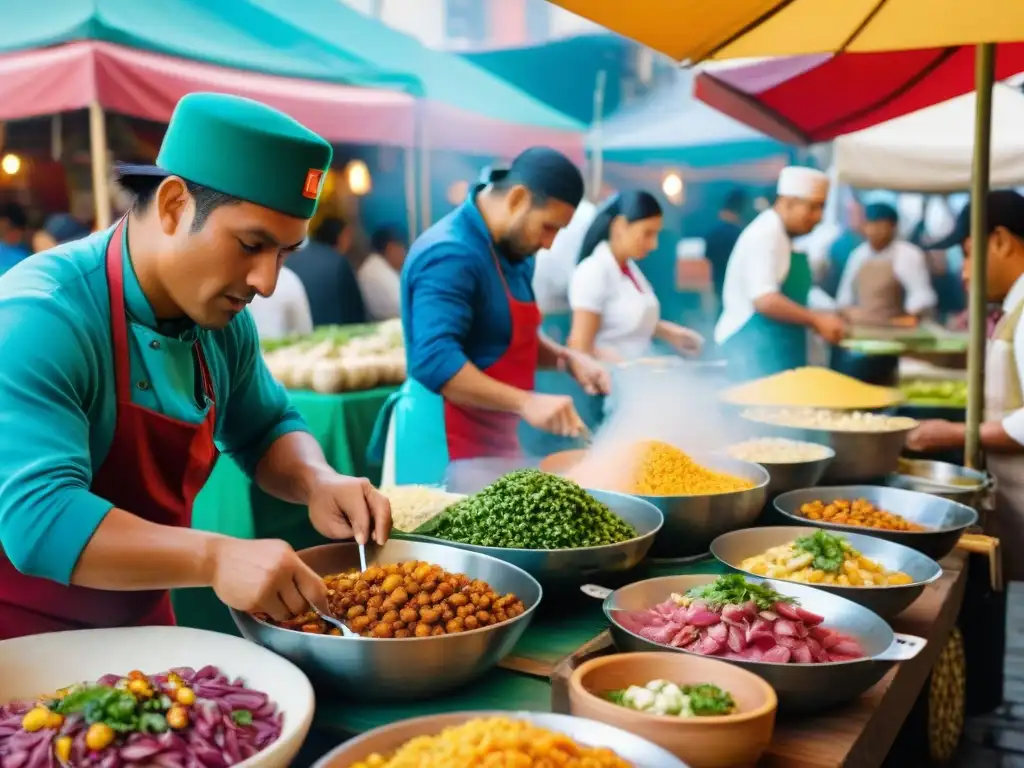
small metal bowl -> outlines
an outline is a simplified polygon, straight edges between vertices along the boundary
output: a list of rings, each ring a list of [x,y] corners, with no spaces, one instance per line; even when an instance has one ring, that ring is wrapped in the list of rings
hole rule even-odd
[[[581,583],[584,578],[603,573],[614,573],[629,570],[638,565],[648,553],[664,523],[663,515],[655,505],[639,497],[615,492],[590,490],[590,494],[638,531],[637,537],[619,543],[600,546],[549,550],[490,547],[446,540],[419,534],[398,534],[401,538],[419,542],[440,544],[499,559],[520,568],[547,587],[571,582],[574,586]]]
[[[540,585],[531,576],[513,565],[487,556],[437,544],[391,539],[382,547],[368,546],[366,552],[369,565],[421,560],[487,583],[499,594],[514,593],[526,605],[525,613],[500,624],[461,633],[425,638],[385,639],[320,635],[280,628],[233,609],[231,615],[244,637],[292,661],[317,683],[351,697],[380,701],[399,701],[436,696],[468,683],[484,674],[511,651],[531,621],[543,593]],[[321,576],[359,569],[357,544],[328,544],[299,551],[298,555]]]
[[[987,473],[957,465],[943,462],[900,458],[896,472],[886,477],[886,484],[898,488],[926,493],[948,499],[977,509],[992,484],[992,479]]]
[[[903,585],[864,587],[802,582],[773,576],[774,580],[803,584],[838,595],[867,608],[886,619],[895,617],[915,601],[929,584],[939,579],[942,574],[942,567],[929,557],[908,547],[868,535],[845,532],[841,534],[861,554],[890,570],[906,573],[913,580],[911,584]],[[765,578],[740,567],[745,559],[759,555],[771,548],[789,543],[798,537],[814,535],[816,527],[800,528],[789,526],[777,526],[738,530],[719,537],[711,544],[711,552],[719,561],[733,569],[756,578]]]
[[[937,561],[949,554],[955,547],[964,531],[977,523],[978,513],[972,508],[934,495],[883,486],[856,485],[852,486],[811,488],[781,494],[774,501],[775,509],[782,515],[800,525],[851,533],[858,533],[904,545],[920,552]],[[920,532],[883,530],[837,524],[805,518],[798,513],[802,505],[819,499],[826,504],[840,499],[851,500],[864,499],[877,507],[901,516],[928,529]]]
[[[377,753],[388,757],[411,739],[422,736],[435,736],[445,729],[461,725],[470,720],[486,718],[503,718],[528,721],[536,726],[563,734],[580,744],[611,749],[621,758],[636,768],[689,768],[686,764],[664,749],[627,731],[595,721],[568,715],[530,712],[488,711],[477,711],[432,715],[404,720],[377,728],[342,744],[315,763],[314,768],[347,768]]]
[[[814,443],[827,453],[820,459],[796,462],[755,462],[768,472],[770,478],[766,492],[769,497],[791,490],[813,487],[820,482],[836,455],[834,450],[828,446]],[[727,449],[723,454],[730,455]]]

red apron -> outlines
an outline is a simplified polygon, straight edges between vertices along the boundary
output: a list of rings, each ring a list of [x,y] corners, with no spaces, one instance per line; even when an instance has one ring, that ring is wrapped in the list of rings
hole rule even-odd
[[[211,473],[218,454],[214,441],[215,412],[213,384],[199,340],[192,346],[210,409],[200,424],[183,422],[133,404],[129,357],[129,332],[124,297],[122,234],[126,224],[123,218],[112,234],[106,250],[106,271],[109,289],[116,403],[116,419],[112,443],[107,457],[94,476],[90,491],[121,508],[157,524],[190,527],[193,501]],[[155,625],[172,625],[175,621],[168,591],[109,591],[70,586],[20,573],[0,551],[0,639],[71,629]]]
[[[449,461],[485,457],[513,458],[521,454],[518,432],[519,414],[458,406],[445,399],[444,412]],[[543,317],[535,301],[524,302],[515,300],[510,292],[497,255],[492,246],[491,253],[495,267],[501,279],[509,306],[512,330],[510,342],[504,354],[482,372],[498,381],[525,391],[534,390],[539,348],[538,330]]]

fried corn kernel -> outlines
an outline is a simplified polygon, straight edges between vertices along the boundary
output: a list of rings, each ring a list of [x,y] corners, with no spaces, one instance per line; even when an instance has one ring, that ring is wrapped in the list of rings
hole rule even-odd
[[[646,441],[637,446],[638,463],[632,493],[651,496],[719,494],[747,490],[753,488],[755,484],[748,480],[712,470],[701,466],[685,453],[666,443],[658,441]]]
[[[631,764],[608,749],[581,745],[565,735],[542,728],[525,721],[502,718],[473,719],[461,725],[448,728],[435,736],[420,736],[409,741],[390,757],[374,754],[350,768],[537,768],[544,766],[563,768],[630,768]]]

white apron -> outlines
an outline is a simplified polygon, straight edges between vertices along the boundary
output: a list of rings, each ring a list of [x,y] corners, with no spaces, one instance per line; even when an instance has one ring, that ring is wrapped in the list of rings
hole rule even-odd
[[[1010,555],[1003,560],[1006,579],[1019,580],[1024,579],[1024,476],[1024,454],[1011,455],[991,453],[986,455],[987,467],[995,480],[995,500],[994,511],[986,522],[986,532],[1000,538],[1002,551]],[[985,421],[1000,421],[1012,412],[1024,407],[1021,381],[1018,375],[1013,342],[1015,332],[1024,310],[1024,301],[1010,313],[1005,315],[996,326],[986,351],[985,390]]]

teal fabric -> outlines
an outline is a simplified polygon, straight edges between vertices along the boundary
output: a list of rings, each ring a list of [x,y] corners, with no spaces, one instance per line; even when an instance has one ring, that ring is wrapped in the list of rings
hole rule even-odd
[[[111,504],[89,492],[92,476],[105,459],[112,441],[116,410],[105,252],[111,229],[30,257],[0,278],[0,391],[0,545],[19,570],[67,583],[76,560]],[[208,331],[179,323],[174,329],[158,324],[133,272],[125,241],[125,295],[129,321],[129,347],[133,402],[173,418],[197,423],[207,416],[209,402],[197,402],[192,344],[198,337],[210,368],[217,406],[216,438],[220,448],[251,473],[273,440],[306,426],[262,361],[254,322],[248,312],[241,313],[224,330]]]
[[[314,215],[325,174],[331,163],[333,150],[328,142],[284,113],[253,100],[217,93],[191,93],[182,98],[173,113],[157,159],[160,168],[195,183],[297,218],[308,219]]]
[[[136,0],[48,0],[43,13],[37,4],[4,3],[0,35],[0,52],[22,51],[82,40],[97,40],[196,61],[267,74],[364,86],[412,89],[416,79],[395,73],[391,67],[377,68],[346,54],[342,49],[286,21],[249,0],[161,0],[147,3]]]
[[[779,322],[756,312],[740,330],[722,344],[722,353],[729,362],[730,376],[740,381],[755,379],[807,365],[807,329],[803,326]],[[812,283],[812,273],[807,256],[802,253],[792,253],[790,268],[786,278],[780,287],[780,294],[806,308]]]
[[[339,0],[250,0],[252,4],[281,17],[287,25],[343,49],[346,56],[372,70],[398,72],[415,78],[418,84],[417,95],[503,122],[570,131],[583,131],[583,125],[546,105],[500,78],[458,56],[430,49],[417,40],[363,14]]]
[[[396,419],[395,436],[395,481],[399,484],[415,484],[438,485],[443,482],[449,461],[444,416],[444,401],[441,396],[432,392],[414,380],[410,379],[403,386],[391,416]]]

